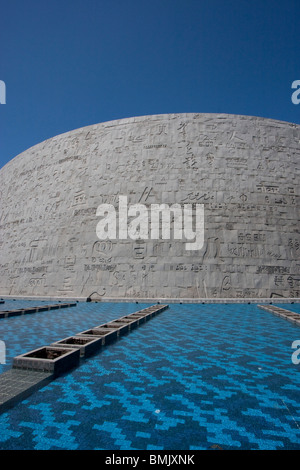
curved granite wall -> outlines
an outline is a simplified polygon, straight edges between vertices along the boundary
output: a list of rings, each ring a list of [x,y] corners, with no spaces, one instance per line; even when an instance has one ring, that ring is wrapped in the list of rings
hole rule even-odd
[[[0,172],[1,209],[0,228],[0,295],[80,297],[96,296],[106,298],[162,298],[299,297],[300,288],[299,183],[300,125],[254,117],[217,114],[172,114],[123,119],[85,127],[54,137],[27,150],[10,161]],[[175,239],[100,240],[95,231],[100,218],[96,214],[99,204],[111,204],[117,207],[120,195],[126,196],[130,205],[140,203],[150,210],[151,204],[184,204],[203,205],[205,221],[203,248],[187,251],[184,241]]]

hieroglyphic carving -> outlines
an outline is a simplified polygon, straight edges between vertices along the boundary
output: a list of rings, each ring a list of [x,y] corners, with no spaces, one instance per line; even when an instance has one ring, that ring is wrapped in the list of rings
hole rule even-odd
[[[290,272],[290,266],[257,266],[256,272],[258,273],[256,274],[263,274],[261,273],[272,274],[276,273],[285,274],[289,274]]]
[[[29,286],[32,287],[40,287],[44,286],[45,281],[45,277],[40,277],[42,278],[33,278],[29,279]]]
[[[99,255],[103,256],[108,254],[111,253],[111,252],[113,248],[113,244],[111,240],[104,240],[102,241],[97,241],[93,244],[92,249],[92,255]]]
[[[299,291],[300,259],[300,241],[297,230],[299,223],[299,204],[298,165],[300,154],[300,126],[253,117],[204,114],[187,114],[138,117],[94,125],[55,137],[33,147],[9,163],[0,173],[1,200],[0,225],[0,294],[67,295],[89,295],[94,292],[99,296],[124,297],[128,296],[191,297],[258,297],[271,295],[296,296]],[[119,195],[127,195],[131,204],[142,203],[148,208],[154,203],[205,204],[205,237],[203,249],[198,252],[187,252],[181,240],[97,240],[95,230],[97,222],[96,214],[99,204],[108,203],[117,208]]]
[[[138,202],[140,203],[145,202],[143,203],[147,202],[148,198],[154,197],[153,191],[153,187],[150,187],[146,186],[143,191],[141,196]]]
[[[84,270],[87,271],[108,271],[112,272],[115,270],[116,266],[115,264],[109,264],[103,263],[105,264],[85,264],[84,266]]]
[[[241,243],[249,243],[253,242],[264,243],[266,240],[266,234],[263,232],[252,232],[244,233],[240,232],[239,234],[238,232],[238,242]]]
[[[73,205],[80,205],[85,203],[86,202],[86,198],[85,193],[83,190],[79,190],[75,192],[74,196]]]
[[[133,245],[133,258],[136,259],[144,259],[146,252],[146,245],[144,241],[145,240],[136,240]]]

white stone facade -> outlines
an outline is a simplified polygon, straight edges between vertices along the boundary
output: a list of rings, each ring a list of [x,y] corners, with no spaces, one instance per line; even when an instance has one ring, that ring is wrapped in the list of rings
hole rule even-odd
[[[70,297],[87,297],[96,292],[99,298],[176,298],[180,299],[225,298],[300,297],[299,172],[300,148],[300,125],[256,117],[219,114],[170,114],[123,119],[85,127],[54,137],[27,150],[10,161],[0,172],[0,195],[1,201],[0,224],[0,295]],[[120,195],[127,196],[129,204],[141,203],[150,208],[152,204],[204,204],[205,214],[204,247],[197,251],[187,251],[183,240],[99,240],[96,235],[97,207],[105,202],[116,206]]]

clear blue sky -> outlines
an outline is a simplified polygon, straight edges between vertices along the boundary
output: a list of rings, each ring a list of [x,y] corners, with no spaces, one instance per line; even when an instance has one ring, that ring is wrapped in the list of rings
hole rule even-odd
[[[291,100],[293,80],[300,80],[300,0],[5,0],[0,0],[0,79],[6,83],[6,105],[0,105],[0,167],[26,149],[46,139],[70,130],[92,124],[132,116],[167,113],[204,112],[252,115],[300,123],[300,105],[294,105]]]

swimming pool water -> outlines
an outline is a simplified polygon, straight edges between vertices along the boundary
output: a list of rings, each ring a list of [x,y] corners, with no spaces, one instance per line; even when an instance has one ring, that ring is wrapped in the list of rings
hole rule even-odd
[[[0,416],[0,449],[47,449],[162,450],[206,450],[217,446],[223,449],[300,449],[300,440],[299,365],[292,363],[292,341],[300,339],[300,328],[252,304],[169,304],[170,308],[105,348],[96,355],[84,360],[79,367],[59,378]],[[150,304],[120,303],[78,303],[77,307],[0,320],[0,339],[5,340],[7,351],[7,363],[0,366],[2,372],[10,368],[14,356],[143,308]],[[279,305],[300,314],[300,304]]]

